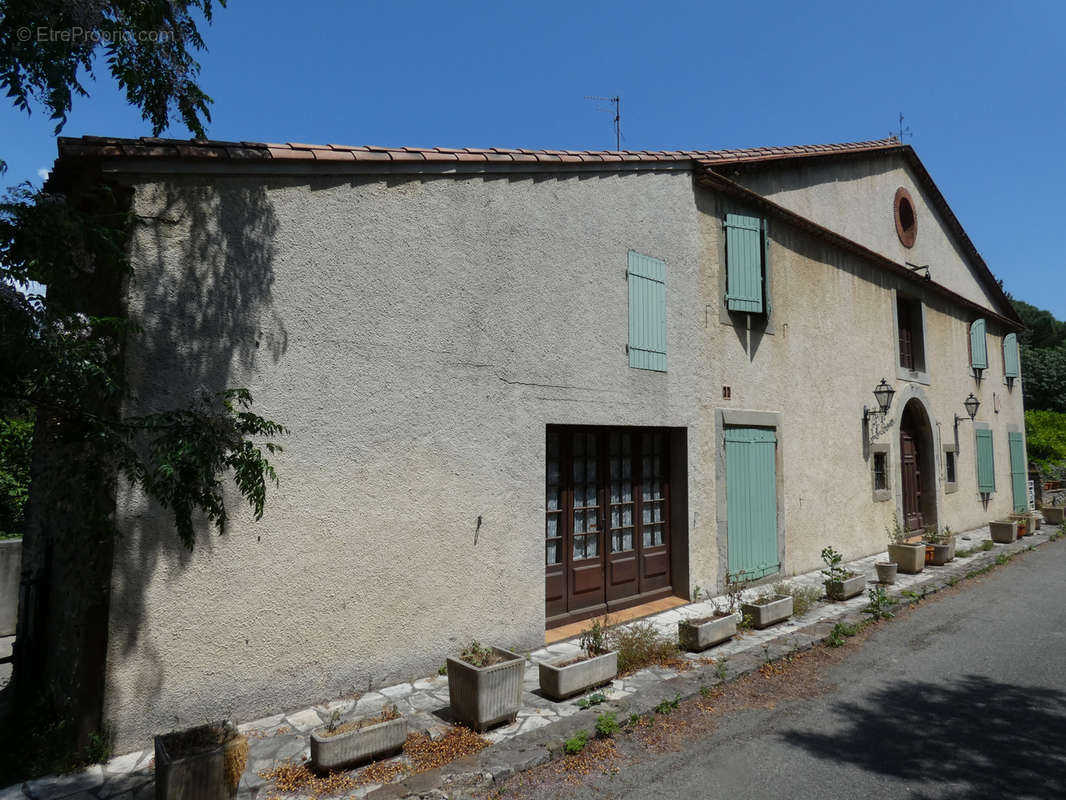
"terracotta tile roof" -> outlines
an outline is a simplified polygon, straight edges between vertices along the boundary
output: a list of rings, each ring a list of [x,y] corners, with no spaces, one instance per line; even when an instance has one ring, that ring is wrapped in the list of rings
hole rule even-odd
[[[134,139],[85,136],[78,138],[61,137],[58,142],[60,158],[155,158],[356,162],[497,162],[578,163],[699,161],[707,165],[773,160],[884,150],[902,147],[895,138],[859,142],[721,150],[643,151],[546,150],[499,148],[436,148],[323,145],[290,142],[285,143],[232,142],[208,140],[179,140],[144,137]]]

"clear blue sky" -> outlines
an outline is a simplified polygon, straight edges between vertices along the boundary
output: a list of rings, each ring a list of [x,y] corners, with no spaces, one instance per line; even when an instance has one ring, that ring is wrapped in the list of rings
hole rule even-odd
[[[582,149],[614,147],[611,117],[585,95],[621,95],[624,149],[693,149],[847,141],[884,137],[896,128],[901,110],[918,153],[991,268],[1012,294],[1066,318],[1066,146],[1066,4],[1060,0],[876,2],[677,3],[351,2],[233,0],[203,32],[210,52],[201,55],[203,88],[215,99],[209,136],[219,139],[425,146],[485,146]],[[0,156],[9,162],[6,184],[35,179],[56,157],[52,125],[40,109],[29,117],[8,107],[0,111]],[[151,133],[103,73],[76,105],[63,135],[143,136]],[[189,132],[178,126],[164,134],[187,139]]]

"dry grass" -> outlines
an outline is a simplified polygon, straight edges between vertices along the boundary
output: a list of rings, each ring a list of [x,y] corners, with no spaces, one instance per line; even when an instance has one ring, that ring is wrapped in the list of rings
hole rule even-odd
[[[349,721],[332,729],[326,728],[315,732],[321,738],[330,738],[345,733],[396,719],[401,716],[396,705],[385,707],[381,713],[372,717]]]
[[[618,649],[618,668],[620,677],[649,666],[660,666],[683,670],[691,668],[691,663],[682,657],[676,641],[658,632],[651,623],[645,621],[622,626],[610,630],[608,634],[611,649]]]
[[[459,758],[475,754],[489,745],[488,741],[470,729],[460,726],[451,727],[441,739],[434,741],[425,733],[410,734],[404,744],[404,752],[410,758],[414,772],[422,772],[443,766]]]
[[[283,792],[307,794],[317,798],[323,795],[329,795],[357,788],[356,780],[347,772],[331,772],[324,776],[318,775],[305,763],[297,763],[288,761],[277,764],[272,769],[260,771],[259,776],[266,780],[273,782],[275,790]]]

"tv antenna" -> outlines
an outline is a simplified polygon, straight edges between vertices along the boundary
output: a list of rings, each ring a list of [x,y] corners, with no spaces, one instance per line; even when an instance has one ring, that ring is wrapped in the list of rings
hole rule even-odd
[[[909,126],[905,127],[904,124],[904,115],[900,111],[898,122],[898,131],[891,131],[890,136],[897,139],[902,145],[905,135],[913,138],[913,134]]]
[[[620,96],[609,97],[587,96],[584,99],[614,103],[614,124],[616,139],[616,151],[620,151],[621,132],[620,111]],[[603,111],[607,111],[609,114],[609,109],[597,109]]]

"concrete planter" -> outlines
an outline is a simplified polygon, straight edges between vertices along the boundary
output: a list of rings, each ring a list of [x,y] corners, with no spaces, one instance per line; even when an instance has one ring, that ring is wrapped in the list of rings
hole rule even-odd
[[[951,545],[946,544],[933,544],[928,546],[932,548],[932,555],[928,562],[934,566],[942,566],[948,563],[953,557]]]
[[[827,596],[830,600],[839,601],[844,601],[860,594],[865,589],[866,579],[865,575],[854,575],[841,581],[824,581]]]
[[[896,580],[897,570],[898,565],[894,562],[876,562],[875,567],[878,578],[878,582],[882,584],[894,584]]]
[[[231,723],[225,722],[201,726],[188,730],[155,737],[155,795],[158,800],[228,800],[235,795],[248,758],[248,742],[246,737],[239,734]],[[181,747],[184,741],[194,740],[201,737],[206,740],[223,740],[218,744]]]
[[[1018,539],[1018,523],[1013,520],[1004,520],[1002,521],[993,521],[989,523],[990,535],[993,542],[1004,544],[1012,543]]]
[[[898,572],[906,574],[916,574],[922,572],[925,566],[925,544],[889,544],[888,549],[888,558],[898,564]]]
[[[610,681],[618,674],[616,650],[562,667],[549,663],[539,662],[539,681],[542,694],[554,700],[561,700]]]
[[[728,615],[686,620],[679,620],[678,625],[679,641],[682,647],[689,651],[700,651],[730,639],[737,631],[737,624],[740,620],[740,614],[733,613]]]
[[[447,658],[447,670],[451,711],[455,719],[481,732],[493,725],[506,721],[513,721],[520,706],[522,683],[525,661],[521,656],[498,647],[493,647],[493,651],[507,660],[501,663],[486,667],[476,667],[454,657]]]
[[[745,603],[741,605],[742,613],[750,619],[753,627],[757,629],[763,629],[777,623],[788,619],[793,614],[793,599],[791,595],[775,595],[771,600],[765,603]]]
[[[1033,535],[1039,528],[1039,516],[1033,512],[1027,512],[1025,513],[1018,513],[1010,514],[1008,519],[1015,520],[1019,523],[1019,537]]]
[[[0,637],[14,635],[16,631],[19,588],[21,565],[22,539],[0,540]]]
[[[1042,507],[1040,510],[1045,521],[1049,524],[1053,524],[1058,525],[1064,523],[1064,507],[1060,506],[1051,506],[1047,507]]]
[[[311,733],[310,749],[312,763],[317,770],[325,771],[370,760],[380,756],[393,753],[401,749],[407,737],[408,727],[406,718],[402,717],[374,724],[332,736],[323,735],[326,729],[322,727]]]

